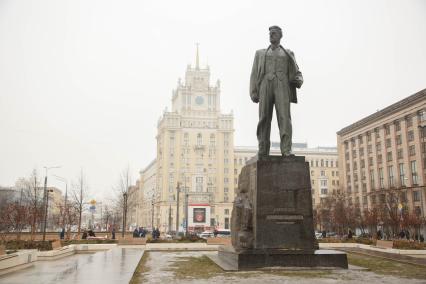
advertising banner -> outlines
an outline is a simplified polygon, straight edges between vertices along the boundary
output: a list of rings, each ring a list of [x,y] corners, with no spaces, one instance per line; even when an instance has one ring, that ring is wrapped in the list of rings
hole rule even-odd
[[[206,208],[193,208],[193,222],[196,223],[205,223],[206,219]]]

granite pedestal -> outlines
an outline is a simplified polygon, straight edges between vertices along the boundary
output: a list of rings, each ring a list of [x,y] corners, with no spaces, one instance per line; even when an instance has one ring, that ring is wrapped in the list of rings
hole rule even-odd
[[[314,235],[310,174],[309,165],[303,156],[291,156],[287,157],[275,156],[268,156],[260,159],[256,157],[247,162],[241,172],[235,198],[231,221],[232,246],[222,246],[218,252],[218,264],[225,263],[232,267],[239,269],[270,267],[337,267],[348,268],[346,253],[326,250],[318,250],[318,244]]]

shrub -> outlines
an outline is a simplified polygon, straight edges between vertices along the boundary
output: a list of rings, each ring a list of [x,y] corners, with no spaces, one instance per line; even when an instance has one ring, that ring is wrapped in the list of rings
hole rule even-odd
[[[393,243],[393,247],[397,249],[417,249],[419,250],[426,249],[426,245],[425,243],[413,242],[402,240],[394,240]]]
[[[66,241],[61,241],[61,245],[64,246],[75,244],[108,244],[117,243],[117,240],[64,240]]]
[[[52,242],[54,241],[37,241],[13,240],[9,240],[2,243],[4,244],[6,249],[9,250],[13,250],[32,249],[36,249],[41,251],[45,251],[52,250]]]
[[[317,240],[320,243],[358,243],[362,244],[371,245],[375,244],[375,242],[373,239],[365,238],[354,238],[350,239],[344,238],[325,238]]]
[[[149,243],[195,243],[203,243],[207,242],[206,240],[195,235],[191,235],[187,237],[182,237],[179,239],[169,240],[157,239],[155,240],[148,237],[146,242]]]

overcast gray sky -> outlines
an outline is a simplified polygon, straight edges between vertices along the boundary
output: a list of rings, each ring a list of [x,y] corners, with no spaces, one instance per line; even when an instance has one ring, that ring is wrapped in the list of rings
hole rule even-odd
[[[268,46],[268,26],[280,25],[285,33],[281,44],[294,51],[305,80],[299,95],[299,105],[291,105],[295,142],[308,142],[310,146],[336,146],[336,131],[370,114],[426,87],[426,1],[341,1],[212,1],[58,1],[15,1],[0,0],[0,186],[13,185],[18,177],[29,175],[34,167],[42,171],[43,166],[62,165],[52,173],[74,180],[82,167],[86,174],[94,197],[110,193],[121,171],[129,164],[135,181],[139,173],[156,155],[156,123],[165,107],[171,107],[171,94],[179,77],[183,78],[187,64],[195,62],[195,43],[200,42],[200,65],[210,64],[213,82],[220,78],[222,89],[221,103],[223,112],[234,112],[236,145],[256,145],[257,106],[250,101],[248,93],[249,75],[255,51]],[[274,119],[272,140],[278,140],[277,127]],[[51,179],[49,184],[63,188],[60,183]]]

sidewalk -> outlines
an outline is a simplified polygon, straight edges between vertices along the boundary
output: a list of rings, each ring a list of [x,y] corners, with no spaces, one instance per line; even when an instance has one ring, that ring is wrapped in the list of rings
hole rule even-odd
[[[144,252],[142,249],[136,249],[117,247],[112,249],[91,254],[77,254],[63,258],[51,261],[36,262],[32,267],[8,274],[0,277],[0,283],[17,284],[24,283],[39,284],[56,283],[81,283],[85,284],[102,283],[129,283],[138,264]]]
[[[389,248],[381,248],[369,245],[360,244],[354,243],[319,243],[321,249],[325,249],[332,248],[341,250],[347,252],[356,253],[388,259],[401,262],[418,265],[426,266],[426,250],[405,250]]]

